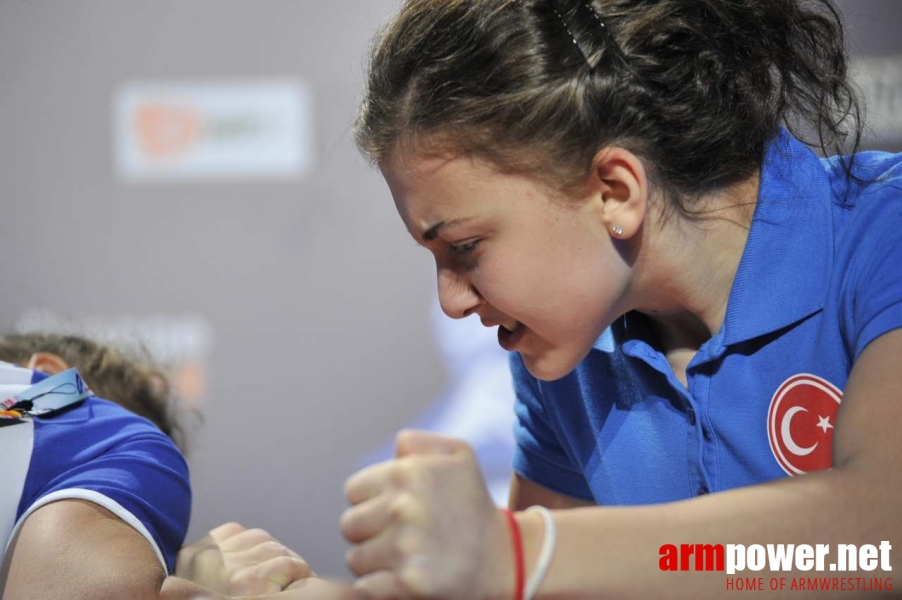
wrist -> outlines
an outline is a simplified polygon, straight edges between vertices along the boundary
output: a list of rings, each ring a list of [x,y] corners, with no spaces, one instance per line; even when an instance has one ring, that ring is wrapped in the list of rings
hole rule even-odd
[[[483,573],[483,584],[481,588],[483,592],[479,597],[483,600],[519,600],[514,598],[516,591],[516,558],[511,524],[507,515],[503,509],[497,509],[490,528],[489,544],[487,544],[487,554],[485,558]]]
[[[491,540],[488,545],[489,555],[485,564],[483,593],[480,597],[484,600],[523,600],[516,597],[517,559],[511,525],[503,510],[498,510],[493,521]],[[536,513],[518,512],[512,514],[518,527],[524,571],[523,576],[527,581],[537,562],[543,540],[544,528],[542,517]]]

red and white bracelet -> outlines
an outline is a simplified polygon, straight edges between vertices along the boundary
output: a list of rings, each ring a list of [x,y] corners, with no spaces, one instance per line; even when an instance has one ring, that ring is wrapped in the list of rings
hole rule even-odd
[[[549,571],[556,550],[557,536],[556,523],[551,512],[543,506],[533,506],[526,511],[541,514],[544,525],[544,533],[543,540],[535,568],[527,583],[525,576],[525,564],[523,543],[519,524],[511,511],[502,509],[508,520],[510,526],[515,566],[515,577],[514,600],[534,600]]]

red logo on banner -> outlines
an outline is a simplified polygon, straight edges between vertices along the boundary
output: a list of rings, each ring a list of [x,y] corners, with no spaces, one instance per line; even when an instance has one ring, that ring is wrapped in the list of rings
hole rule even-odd
[[[183,153],[197,143],[201,132],[201,125],[199,116],[193,108],[171,106],[162,104],[146,104],[138,108],[135,116],[140,144],[146,154],[157,159],[173,158]]]
[[[771,449],[778,463],[791,476],[832,468],[832,441],[836,417],[842,398],[842,391],[822,378],[808,374],[801,374],[790,378],[783,383],[772,398],[768,416],[768,433]]]

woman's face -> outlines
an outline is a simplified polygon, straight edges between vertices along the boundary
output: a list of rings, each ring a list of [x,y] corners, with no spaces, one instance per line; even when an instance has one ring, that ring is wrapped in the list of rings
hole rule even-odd
[[[529,372],[539,379],[552,380],[566,375],[585,357],[601,333],[622,311],[630,270],[616,250],[601,216],[601,195],[577,199],[554,198],[546,187],[527,177],[502,173],[483,161],[469,157],[404,157],[382,167],[399,213],[413,238],[432,252],[436,261],[439,296],[444,313],[455,319],[477,314],[485,326],[499,326],[498,339],[503,348],[520,353]]]

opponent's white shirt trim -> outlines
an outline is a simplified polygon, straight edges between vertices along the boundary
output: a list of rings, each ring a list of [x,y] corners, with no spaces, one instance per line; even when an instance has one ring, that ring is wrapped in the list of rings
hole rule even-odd
[[[28,516],[43,506],[56,501],[71,499],[78,499],[88,501],[98,505],[108,510],[135,529],[139,533],[149,542],[166,573],[168,574],[168,567],[161,551],[153,537],[141,521],[130,512],[112,499],[96,491],[77,488],[56,491],[41,498],[37,502],[30,506],[18,521],[13,529],[7,542],[7,547]]]
[[[0,541],[5,540],[4,548],[9,544],[10,534],[16,522],[16,517],[30,466],[34,442],[34,424],[30,419],[20,423],[6,425],[0,428],[0,449],[3,453],[4,469],[4,488],[0,493]],[[16,395],[31,387],[32,371],[4,362],[0,361],[0,401]]]
[[[4,548],[8,545],[11,538],[11,532],[16,522],[16,517],[29,469],[33,450],[34,436],[34,425],[32,421],[28,420],[24,422],[3,426],[0,430],[0,447],[3,453],[3,476],[5,489],[0,494],[0,540],[5,540]]]

